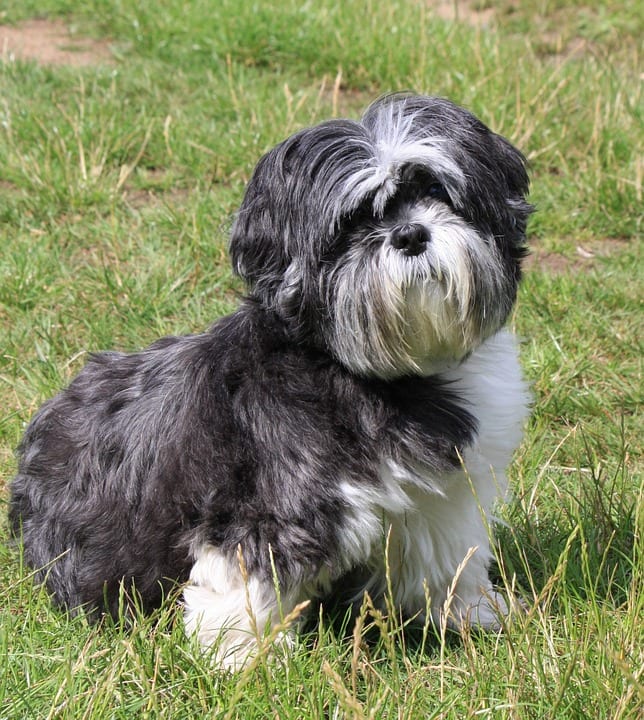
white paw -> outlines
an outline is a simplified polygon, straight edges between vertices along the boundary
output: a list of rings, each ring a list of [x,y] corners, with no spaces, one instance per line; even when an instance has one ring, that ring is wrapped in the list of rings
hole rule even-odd
[[[493,632],[500,631],[509,617],[518,612],[523,612],[524,608],[519,599],[514,596],[506,596],[491,588],[484,591],[477,597],[465,601],[459,598],[449,616],[449,622],[458,628],[469,627],[474,627]]]

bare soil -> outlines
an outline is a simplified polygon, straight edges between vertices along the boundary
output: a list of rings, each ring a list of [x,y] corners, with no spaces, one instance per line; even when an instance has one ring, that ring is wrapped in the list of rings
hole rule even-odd
[[[597,265],[597,261],[621,253],[629,242],[619,238],[606,238],[602,240],[594,240],[582,245],[576,245],[574,250],[569,250],[557,252],[547,250],[534,243],[530,246],[530,254],[526,259],[524,265],[527,269],[540,269],[556,275],[572,272],[584,272],[592,269]]]
[[[66,65],[78,67],[105,64],[110,64],[113,60],[109,42],[76,36],[62,20],[33,19],[14,26],[0,25],[0,59],[4,62],[16,60],[30,60],[45,65]]]
[[[494,18],[495,10],[493,7],[480,8],[476,7],[476,3],[471,0],[460,0],[460,2],[454,2],[454,0],[430,0],[429,5],[438,17],[444,20],[464,22],[475,27],[484,27],[490,24]]]

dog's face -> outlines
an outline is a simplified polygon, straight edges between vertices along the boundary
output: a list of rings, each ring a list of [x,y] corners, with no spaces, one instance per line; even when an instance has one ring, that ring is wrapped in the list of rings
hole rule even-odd
[[[531,208],[525,199],[529,184],[523,156],[503,138],[493,133],[468,112],[443,99],[395,94],[375,102],[359,122],[337,119],[297,133],[264,156],[255,169],[233,229],[230,248],[235,271],[245,280],[253,297],[282,316],[301,340],[323,346],[354,373],[384,378],[433,373],[457,363],[503,325],[513,305],[520,276],[520,261],[525,252],[525,228]]]

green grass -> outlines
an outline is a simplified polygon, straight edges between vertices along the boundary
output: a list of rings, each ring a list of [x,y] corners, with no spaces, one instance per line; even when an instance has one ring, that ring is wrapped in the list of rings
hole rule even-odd
[[[129,631],[109,624],[95,627],[55,611],[9,541],[4,518],[0,527],[0,718],[468,718],[638,718],[644,702],[644,582],[641,431],[642,284],[641,229],[642,185],[641,2],[603,3],[537,1],[496,3],[493,24],[479,29],[468,23],[466,10],[487,5],[462,4],[458,23],[444,21],[422,0],[318,2],[228,0],[156,3],[115,0],[5,0],[0,20],[10,23],[37,16],[62,17],[79,36],[111,39],[114,62],[81,69],[10,61],[0,65],[0,484],[5,487],[15,469],[13,451],[34,408],[72,378],[91,349],[141,347],[162,334],[198,331],[235,306],[240,288],[232,277],[226,253],[227,232],[246,180],[260,154],[297,128],[337,114],[355,116],[374,96],[401,87],[452,97],[518,144],[531,159],[535,213],[529,229],[534,252],[512,324],[524,340],[521,356],[535,392],[534,414],[511,472],[513,494],[499,536],[498,582],[514,586],[528,598],[528,611],[497,636],[430,637],[424,649],[393,620],[365,612],[362,631],[346,639],[322,625],[285,656],[260,656],[252,670],[235,677],[217,674],[184,633],[172,599],[152,618],[139,618]]]

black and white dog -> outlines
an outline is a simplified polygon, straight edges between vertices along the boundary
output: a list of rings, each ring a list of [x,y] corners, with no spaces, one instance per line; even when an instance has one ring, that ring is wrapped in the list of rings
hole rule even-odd
[[[523,155],[468,112],[441,98],[395,94],[376,101],[359,122],[336,119],[296,133],[265,155],[255,169],[233,228],[230,248],[234,269],[248,285],[248,296],[239,309],[200,335],[164,338],[137,354],[107,352],[94,355],[68,388],[44,404],[30,424],[19,449],[19,471],[12,485],[10,514],[14,532],[23,539],[25,558],[61,606],[117,614],[121,584],[147,609],[156,606],[171,583],[184,582],[185,624],[206,646],[213,645],[220,665],[239,668],[255,648],[254,622],[262,629],[307,598],[323,598],[333,586],[351,587],[354,600],[368,591],[376,601],[386,590],[386,564],[395,602],[407,616],[429,612],[436,622],[449,604],[449,623],[496,627],[509,606],[493,589],[486,573],[492,556],[488,530],[493,505],[506,489],[505,470],[520,439],[529,401],[512,334],[503,328],[515,301],[525,247],[528,179]],[[247,570],[240,572],[239,547]]]

